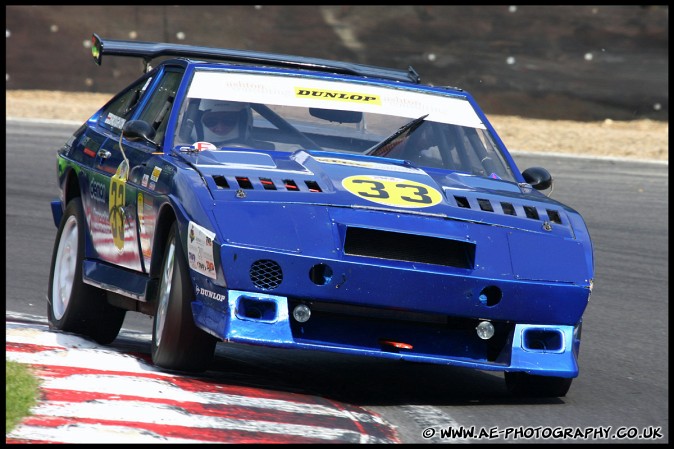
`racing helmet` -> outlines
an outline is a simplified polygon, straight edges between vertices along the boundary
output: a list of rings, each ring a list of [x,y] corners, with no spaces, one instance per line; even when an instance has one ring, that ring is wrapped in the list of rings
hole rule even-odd
[[[248,139],[250,134],[250,129],[252,125],[252,113],[249,103],[215,100],[202,100],[200,107],[202,112],[201,117],[202,126],[204,134],[204,140],[210,142],[226,142],[235,140],[244,141]]]

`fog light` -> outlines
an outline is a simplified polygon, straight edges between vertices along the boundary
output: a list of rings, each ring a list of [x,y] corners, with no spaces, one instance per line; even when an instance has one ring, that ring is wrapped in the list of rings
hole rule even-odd
[[[309,307],[303,304],[299,304],[294,308],[293,312],[293,316],[295,320],[301,323],[308,321],[311,315],[311,311]]]
[[[487,340],[493,337],[495,331],[494,327],[492,323],[488,321],[483,321],[478,324],[476,328],[477,334],[480,339]]]

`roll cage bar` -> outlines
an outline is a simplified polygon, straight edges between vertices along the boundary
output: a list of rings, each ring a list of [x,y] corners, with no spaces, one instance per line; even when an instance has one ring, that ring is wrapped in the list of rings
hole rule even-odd
[[[402,70],[315,58],[243,50],[225,49],[179,44],[103,39],[94,33],[92,37],[92,55],[97,65],[101,65],[103,54],[143,58],[147,69],[152,59],[163,56],[173,56],[191,58],[200,58],[223,61],[300,69],[377,78],[398,81],[412,82],[416,84],[420,84],[420,76],[410,65],[407,71]]]

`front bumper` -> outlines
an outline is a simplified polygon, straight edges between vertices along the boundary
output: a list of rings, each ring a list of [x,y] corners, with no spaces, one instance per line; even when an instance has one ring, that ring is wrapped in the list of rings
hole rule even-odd
[[[491,371],[520,371],[532,374],[572,378],[578,375],[577,359],[579,338],[573,325],[547,325],[492,321],[495,328],[495,335],[489,340],[480,340],[475,329],[481,318],[459,318],[438,314],[413,312],[313,301],[305,301],[279,296],[234,290],[230,290],[217,301],[205,300],[198,294],[192,305],[193,313],[198,326],[225,341],[289,348],[317,350],[356,355],[458,366]],[[292,309],[302,302],[313,311],[308,321],[300,323],[292,317]]]

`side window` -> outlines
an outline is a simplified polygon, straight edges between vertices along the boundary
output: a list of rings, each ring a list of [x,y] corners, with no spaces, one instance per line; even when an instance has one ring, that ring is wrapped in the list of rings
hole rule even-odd
[[[176,93],[183,75],[183,71],[166,71],[162,77],[148,102],[138,118],[147,122],[156,130],[155,142],[161,144],[165,133],[167,124]]]
[[[124,93],[107,106],[103,111],[101,115],[101,122],[120,131],[124,124],[130,117],[143,94],[152,81],[152,76],[141,80],[132,86]]]

